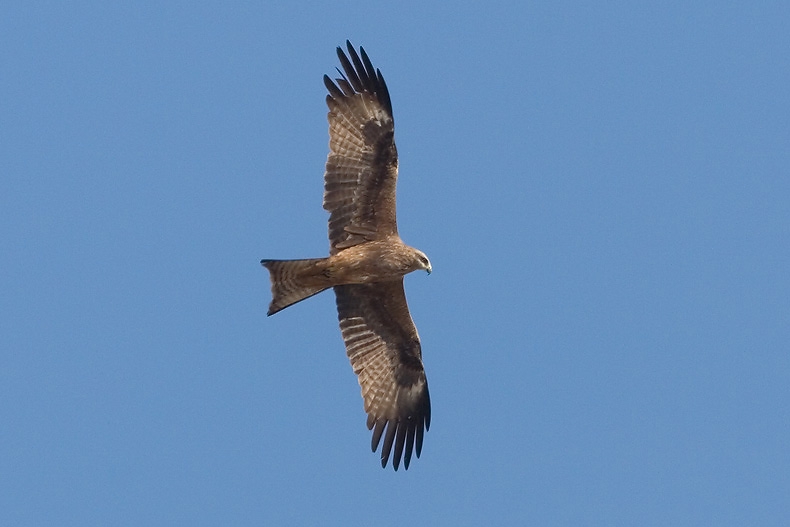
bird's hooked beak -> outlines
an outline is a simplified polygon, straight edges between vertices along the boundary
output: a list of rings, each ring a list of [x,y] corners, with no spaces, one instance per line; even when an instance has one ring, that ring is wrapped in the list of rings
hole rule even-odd
[[[430,265],[430,263],[426,270],[428,275],[430,275],[432,271],[432,267]]]

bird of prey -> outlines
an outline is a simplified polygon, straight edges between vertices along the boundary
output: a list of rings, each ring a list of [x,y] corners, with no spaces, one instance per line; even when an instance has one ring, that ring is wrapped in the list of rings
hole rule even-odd
[[[334,82],[324,75],[327,97],[330,145],[324,180],[323,207],[330,213],[328,231],[330,244],[329,257],[298,260],[261,260],[262,265],[270,271],[272,298],[268,316],[331,287],[335,292],[339,323],[347,354],[360,385],[369,429],[373,430],[371,446],[375,453],[382,438],[381,463],[385,468],[391,453],[393,469],[397,470],[401,459],[408,470],[413,450],[420,457],[424,433],[430,426],[430,398],[422,358],[420,340],[406,302],[403,283],[403,276],[415,270],[431,271],[431,264],[424,253],[403,243],[398,234],[396,219],[396,185],[398,165],[391,100],[384,78],[361,46],[358,53],[347,40],[348,56],[338,46],[337,53],[343,70]]]

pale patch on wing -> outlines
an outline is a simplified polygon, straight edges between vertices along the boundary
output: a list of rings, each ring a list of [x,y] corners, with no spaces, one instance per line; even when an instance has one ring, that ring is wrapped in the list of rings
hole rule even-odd
[[[327,75],[323,78],[329,93],[327,97],[330,143],[330,152],[327,159],[325,177],[324,208],[330,212],[329,227],[330,253],[334,254],[344,248],[397,233],[395,210],[395,192],[397,176],[397,152],[394,141],[394,125],[389,94],[381,73],[374,69],[363,49],[359,56],[348,42],[349,60],[340,47],[338,53],[345,74],[333,82]]]
[[[373,430],[372,448],[375,452],[383,436],[381,455],[382,466],[385,466],[391,454],[396,471],[403,456],[404,467],[408,468],[413,451],[420,457],[424,432],[430,426],[430,399],[421,357],[420,340],[408,310],[402,280],[372,284],[335,286],[335,290],[341,331],[352,367],[358,378],[368,418],[367,427]]]

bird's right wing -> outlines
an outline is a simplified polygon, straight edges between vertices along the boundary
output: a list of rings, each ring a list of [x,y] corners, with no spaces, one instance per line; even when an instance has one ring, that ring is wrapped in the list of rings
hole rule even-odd
[[[330,151],[326,165],[323,207],[330,212],[329,225],[330,254],[335,254],[345,248],[367,241],[382,239],[397,232],[396,215],[396,184],[398,169],[397,152],[394,140],[394,125],[390,97],[381,72],[373,67],[363,48],[359,55],[347,40],[349,59],[340,47],[336,48],[344,73],[334,82],[325,74],[324,82],[329,92],[326,99],[329,110]]]

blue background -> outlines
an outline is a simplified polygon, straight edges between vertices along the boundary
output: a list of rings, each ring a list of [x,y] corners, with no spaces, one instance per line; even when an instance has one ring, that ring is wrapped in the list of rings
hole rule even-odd
[[[2,525],[789,525],[790,511],[790,8],[786,2],[546,2],[386,3],[341,1],[322,3],[209,3],[3,2],[0,12],[0,519]],[[344,353],[331,293],[324,293],[268,319],[269,281],[259,259],[324,256],[328,249],[321,183],[328,142],[322,75],[338,66],[334,48],[348,39],[364,46],[387,80],[393,100],[400,161],[399,224],[403,240],[429,254],[435,272],[406,277],[407,297],[421,336],[434,413],[422,456],[407,471],[382,470],[370,447],[358,386]]]

